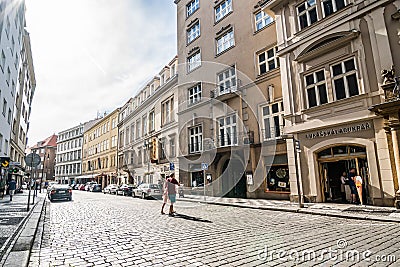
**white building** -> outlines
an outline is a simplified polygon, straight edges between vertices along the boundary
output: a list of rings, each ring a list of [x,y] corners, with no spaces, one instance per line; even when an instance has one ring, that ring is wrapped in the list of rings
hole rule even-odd
[[[75,177],[81,176],[82,170],[82,147],[83,143],[84,123],[74,127],[63,131],[58,133],[56,157],[55,176],[56,181],[63,184],[69,184],[73,183]]]
[[[18,149],[13,151],[14,155],[10,155],[10,142],[13,123],[13,119],[17,118],[21,112],[16,112],[14,117],[14,107],[17,97],[25,98],[19,94],[18,78],[24,79],[25,70],[22,70],[25,64],[20,64],[21,53],[31,60],[30,51],[21,52],[24,43],[25,9],[25,0],[2,0],[0,3],[0,155],[12,156],[12,159],[16,161],[20,160],[23,152]],[[34,85],[31,79],[24,81],[29,84],[25,88],[30,99],[33,95]],[[27,126],[27,120],[20,125],[14,125],[19,131],[21,126],[26,126],[20,133],[22,139],[26,139]],[[32,62],[26,61],[28,69],[32,66],[31,70],[33,74],[33,67]],[[28,102],[26,101],[26,107],[29,110]],[[30,110],[26,113],[29,117]],[[26,145],[26,140],[22,141]],[[19,71],[21,75],[18,76]]]
[[[120,182],[140,184],[141,182],[150,183],[159,183],[165,175],[175,172],[177,180],[179,178],[177,153],[178,131],[178,118],[175,110],[178,104],[177,73],[177,56],[162,69],[160,73],[156,76],[143,88],[139,92],[135,97],[130,99],[121,109],[118,127],[119,132],[118,139],[118,167],[121,179]],[[169,169],[172,164],[174,166],[174,170]]]

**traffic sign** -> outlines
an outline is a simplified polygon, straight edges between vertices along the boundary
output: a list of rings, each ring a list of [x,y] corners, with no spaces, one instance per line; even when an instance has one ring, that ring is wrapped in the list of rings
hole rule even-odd
[[[41,159],[39,155],[34,153],[29,153],[31,154],[28,154],[25,158],[26,165],[30,167],[34,167],[38,166],[41,162]]]
[[[174,164],[175,163],[171,162],[169,164],[169,168],[171,171],[175,169]]]
[[[201,163],[201,166],[202,170],[208,170],[208,164],[206,163]]]
[[[10,157],[0,157],[1,165],[1,167],[6,168],[9,166],[10,161]]]

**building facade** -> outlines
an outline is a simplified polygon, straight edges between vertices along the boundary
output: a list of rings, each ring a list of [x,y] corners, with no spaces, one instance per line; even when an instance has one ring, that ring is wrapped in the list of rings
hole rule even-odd
[[[276,55],[277,50],[275,18],[262,10],[259,1],[240,1],[236,0],[204,1],[200,0],[186,1],[176,0],[177,10],[179,74],[178,78],[179,90],[179,124],[180,170],[181,180],[186,186],[195,187],[206,185],[208,194],[216,196],[289,199],[290,191],[286,141],[282,138],[283,110],[279,61]]]
[[[58,133],[57,146],[56,160],[55,175],[55,179],[58,183],[63,184],[71,184],[75,183],[75,178],[81,176],[82,172],[81,165],[82,167],[82,151],[83,139],[84,123],[74,127],[67,130],[62,131]]]
[[[266,13],[275,15],[278,37],[278,55],[280,59],[283,95],[285,126],[284,131],[293,138],[288,141],[290,179],[292,199],[298,199],[298,184],[300,189],[300,195],[310,202],[334,202],[340,200],[340,176],[354,167],[363,180],[363,203],[392,206],[398,185],[394,170],[393,157],[384,118],[368,109],[385,101],[384,92],[382,88],[381,70],[390,69],[393,64],[398,71],[400,60],[395,51],[399,51],[399,23],[393,17],[400,7],[400,1],[386,0],[339,0],[287,1],[273,0],[264,1],[263,9]],[[300,184],[296,182],[296,171],[299,178]]]
[[[118,130],[117,126],[120,109],[118,108],[108,114],[105,114],[104,117],[98,120],[89,128],[84,130],[82,164],[82,176],[76,177],[77,183],[85,183],[89,181],[95,181],[104,187],[111,183],[116,183],[117,179],[117,152]]]
[[[20,127],[27,126],[23,123],[19,125],[15,124],[15,129],[13,129],[14,119],[18,121],[18,116],[22,115],[22,111],[13,111],[21,102],[24,95],[20,93],[21,85],[20,83],[25,82],[29,84],[23,89],[27,91],[27,95],[32,95],[31,91],[34,86],[31,79],[25,79],[27,72],[32,71],[30,74],[33,74],[33,67],[31,60],[30,49],[27,38],[24,38],[25,28],[25,1],[6,0],[0,2],[0,86],[1,90],[0,99],[0,151],[1,155],[11,156],[13,161],[21,160],[23,153],[20,148],[24,147],[27,141],[18,142],[19,136],[15,135],[20,131]],[[11,138],[13,138],[13,155],[10,154]],[[26,139],[27,127],[21,131],[21,138],[25,134]],[[27,61],[21,62],[21,56],[24,56]],[[29,113],[29,105],[25,102],[27,108]],[[25,50],[21,50],[25,44]]]
[[[31,166],[26,166],[26,173],[29,173],[31,179],[35,179],[38,184],[42,182],[43,184],[47,181],[55,181],[55,169],[57,146],[57,135],[54,134],[42,141],[38,142],[34,146],[27,148],[26,154],[34,153],[40,155],[41,161],[39,165],[35,167],[31,168]]]
[[[13,120],[11,135],[11,142],[10,157],[12,161],[21,163],[21,167],[26,165],[24,159],[27,142],[27,135],[29,127],[29,121],[31,113],[31,107],[33,98],[35,91],[36,83],[31,48],[30,37],[26,30],[22,38],[23,38],[23,46],[21,52],[21,58],[19,66],[19,77],[17,85],[16,96],[14,105]]]
[[[177,86],[177,57],[167,64],[154,78],[121,108],[118,128],[119,128],[118,148],[119,160],[120,183],[131,183],[135,184],[146,183],[161,183],[164,177],[174,171],[178,180],[179,178],[179,163],[177,157],[178,127],[178,121],[176,110],[178,101]]]

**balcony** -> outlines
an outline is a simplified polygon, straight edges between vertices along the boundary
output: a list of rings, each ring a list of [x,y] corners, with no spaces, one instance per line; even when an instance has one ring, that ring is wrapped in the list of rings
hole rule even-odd
[[[239,95],[240,91],[241,90],[238,90],[237,86],[231,86],[233,87],[225,88],[218,87],[210,91],[210,98],[214,98],[220,100],[220,101],[224,101],[230,99]]]
[[[246,132],[230,134],[219,135],[217,138],[216,146],[219,148],[224,147],[234,146],[245,145],[253,144],[254,142],[254,132],[252,131],[248,131],[250,132]]]
[[[262,129],[262,139],[263,141],[267,141],[279,139],[283,138],[281,136],[283,132],[283,126],[275,126],[277,127],[272,127],[264,129]]]

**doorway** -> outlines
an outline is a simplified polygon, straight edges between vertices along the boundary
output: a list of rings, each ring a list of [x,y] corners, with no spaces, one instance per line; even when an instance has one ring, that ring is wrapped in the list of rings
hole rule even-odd
[[[245,198],[247,197],[247,192],[246,177],[244,171],[244,167],[241,161],[237,159],[228,160],[224,162],[222,170],[222,176],[221,174],[222,182],[222,188],[224,195],[224,197]]]
[[[327,202],[342,203],[341,181],[340,178],[343,172],[349,173],[352,168],[356,169],[356,173],[362,177],[363,181],[363,202],[368,204],[372,203],[369,196],[370,188],[369,173],[368,164],[365,147],[357,146],[337,146],[326,149],[318,153],[318,158],[320,169],[320,174],[321,190],[323,202]]]

